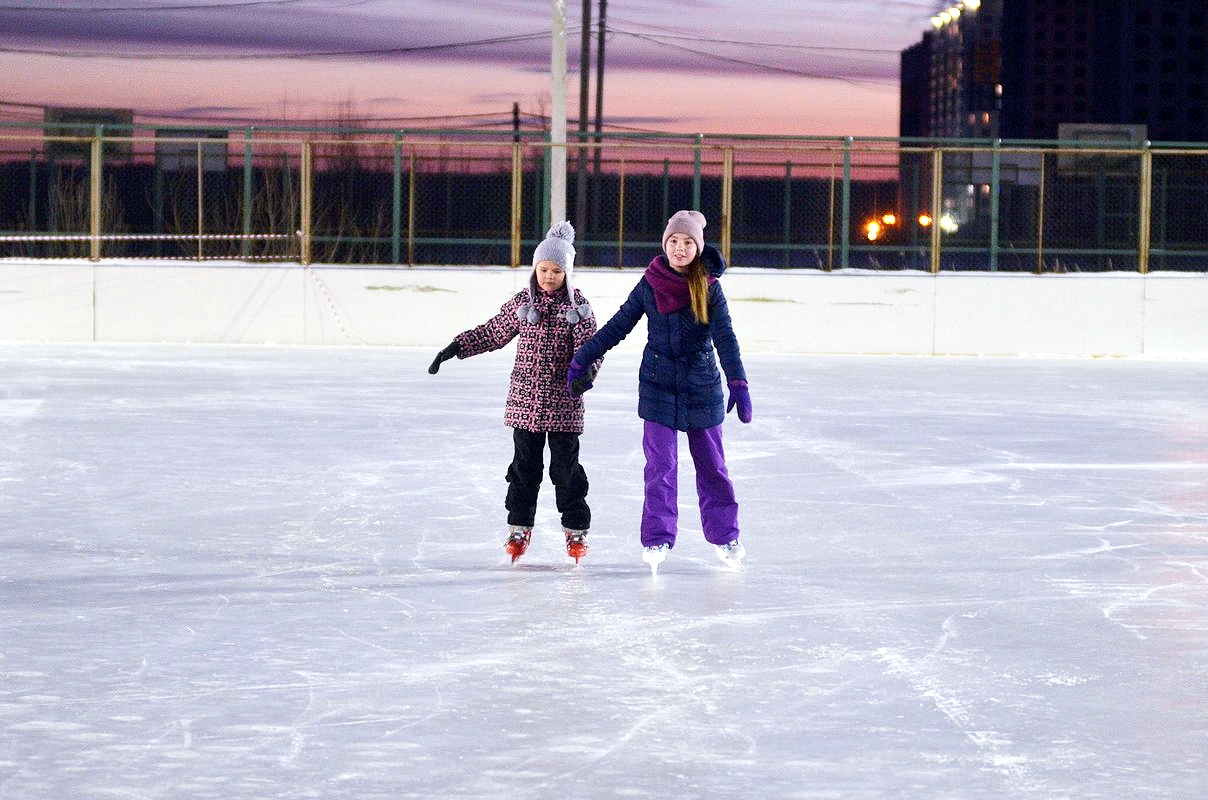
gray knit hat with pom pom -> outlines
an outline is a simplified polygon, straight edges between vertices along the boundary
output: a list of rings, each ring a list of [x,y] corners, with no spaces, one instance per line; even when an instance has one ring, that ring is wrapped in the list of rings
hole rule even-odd
[[[540,242],[534,250],[532,261],[534,269],[541,261],[549,261],[559,265],[565,274],[565,285],[572,308],[566,313],[567,320],[573,324],[591,316],[591,308],[589,304],[576,305],[573,284],[574,261],[576,254],[573,244],[575,230],[569,221],[561,221],[553,224],[548,231],[544,240]],[[517,309],[517,317],[532,324],[539,322],[541,317],[534,304],[535,294],[538,290],[535,272],[530,276],[528,291],[530,301]]]

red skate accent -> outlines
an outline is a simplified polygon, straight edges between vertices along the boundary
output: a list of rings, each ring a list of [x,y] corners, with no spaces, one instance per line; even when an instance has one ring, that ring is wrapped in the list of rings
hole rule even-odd
[[[505,545],[505,549],[509,554],[513,563],[527,551],[531,536],[531,529],[513,527],[508,540]]]
[[[587,554],[589,548],[586,542],[586,537],[587,531],[574,531],[567,529],[565,531],[567,551],[568,556],[574,559],[577,565],[580,559]]]

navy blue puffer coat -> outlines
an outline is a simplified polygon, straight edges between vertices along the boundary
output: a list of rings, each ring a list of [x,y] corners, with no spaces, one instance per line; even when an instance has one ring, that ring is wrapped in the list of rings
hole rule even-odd
[[[576,352],[575,359],[582,364],[593,363],[628,335],[644,314],[648,322],[648,337],[640,368],[638,414],[642,419],[682,431],[709,428],[722,424],[725,415],[723,389],[718,363],[719,358],[727,380],[746,380],[738,343],[733,331],[727,303],[720,284],[714,281],[708,286],[709,324],[698,323],[689,307],[662,314],[656,306],[655,291],[645,274],[612,318]],[[655,268],[664,257],[658,256],[647,271]],[[710,264],[710,273],[717,274],[721,271]],[[720,260],[720,254],[714,251],[709,254]]]

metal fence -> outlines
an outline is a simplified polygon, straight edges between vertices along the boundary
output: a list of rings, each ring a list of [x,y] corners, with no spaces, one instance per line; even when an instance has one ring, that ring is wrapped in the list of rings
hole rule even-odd
[[[1076,271],[1204,270],[1208,264],[1208,147],[1154,143],[1097,144],[832,138],[726,137],[608,134],[554,147],[542,134],[503,132],[410,132],[352,129],[195,129],[98,126],[88,129],[24,124],[0,126],[0,257],[67,258],[229,259],[361,264],[521,264],[548,226],[550,159],[567,159],[567,209],[577,231],[578,264],[643,266],[656,251],[665,219],[678,208],[697,208],[710,220],[706,233],[739,266],[814,269]]]

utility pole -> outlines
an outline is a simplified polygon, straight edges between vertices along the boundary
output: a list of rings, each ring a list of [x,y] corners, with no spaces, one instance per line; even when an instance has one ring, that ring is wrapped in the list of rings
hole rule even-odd
[[[598,27],[598,38],[596,58],[596,82],[595,95],[594,138],[595,146],[593,155],[594,159],[593,172],[595,189],[592,206],[592,223],[595,230],[600,230],[599,214],[601,210],[600,181],[602,150],[603,91],[607,0],[599,0],[600,4]]]
[[[579,111],[577,149],[576,209],[575,226],[579,238],[585,237],[587,228],[587,141],[591,54],[591,24],[592,0],[582,0]]]
[[[566,37],[565,26],[566,0],[551,0],[553,16],[551,59],[551,85],[552,107],[550,160],[550,196],[549,201],[550,221],[566,220]]]
[[[599,0],[600,4],[596,66],[596,87],[594,125],[595,141],[597,145],[602,141],[603,95],[604,79],[605,53],[606,19],[607,0]],[[595,172],[599,174],[600,160],[600,147],[595,149]]]

